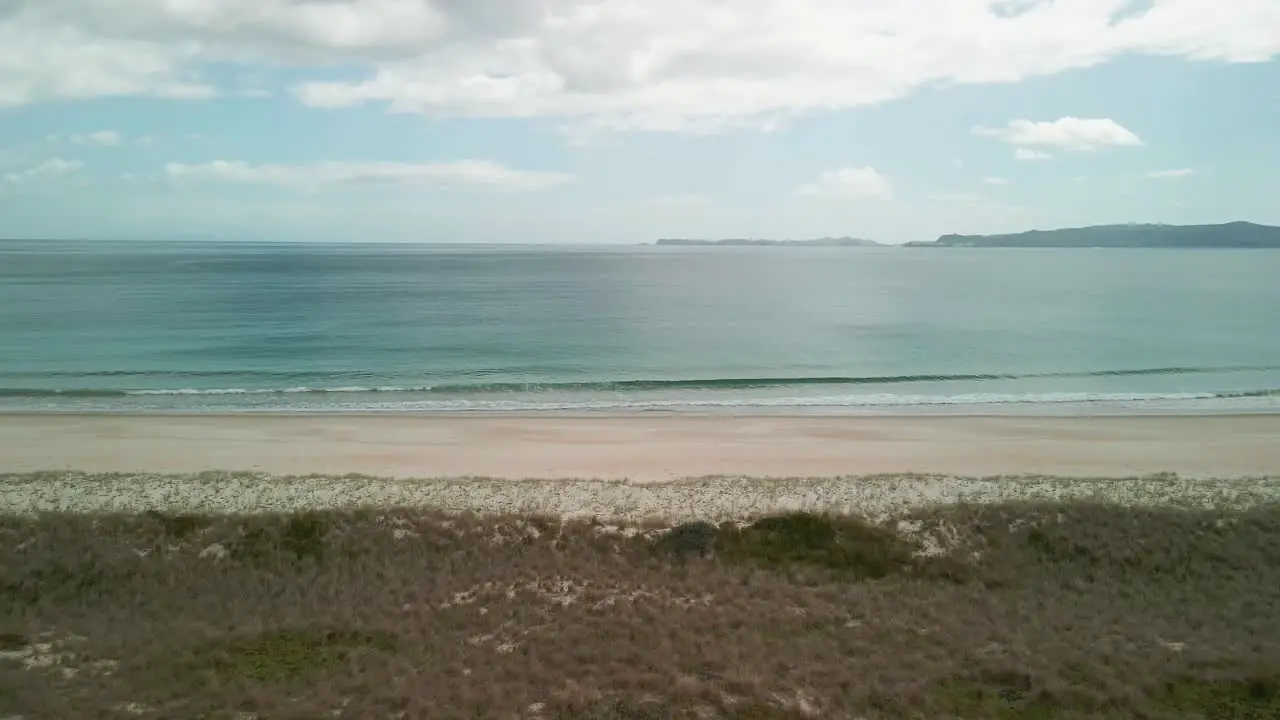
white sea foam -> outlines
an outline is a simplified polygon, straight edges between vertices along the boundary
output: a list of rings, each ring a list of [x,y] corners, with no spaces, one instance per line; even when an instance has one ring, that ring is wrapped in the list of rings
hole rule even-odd
[[[902,408],[937,409],[988,408],[1065,408],[1087,406],[1136,410],[1170,408],[1210,410],[1273,411],[1280,409],[1280,391],[1216,392],[1153,392],[901,393],[823,393],[778,395],[776,389],[743,388],[734,390],[697,389],[628,391],[538,390],[499,392],[472,392],[434,387],[367,386],[299,387],[278,388],[211,388],[143,389],[53,398],[38,396],[9,409],[118,411],[313,412],[518,412],[635,411],[706,412],[765,411],[829,412]]]
[[[1047,393],[1013,394],[979,393],[951,395],[881,394],[799,397],[694,397],[670,399],[614,399],[518,400],[462,399],[419,401],[406,401],[397,405],[402,408],[416,410],[479,410],[502,411],[540,410],[676,409],[685,408],[837,408],[972,405],[1099,403],[1134,403],[1168,401],[1210,400],[1223,396],[1213,393]],[[378,404],[381,409],[392,409],[397,406]]]
[[[1207,392],[1159,393],[1111,393],[1059,392],[1055,393],[973,393],[946,395],[903,394],[889,393],[778,397],[723,396],[713,397],[704,394],[675,398],[646,398],[614,393],[615,397],[599,400],[581,396],[558,399],[534,399],[534,392],[521,399],[485,399],[455,398],[418,401],[407,399],[398,403],[422,408],[531,409],[705,407],[767,406],[772,407],[823,407],[965,405],[1027,403],[1131,402],[1197,400],[1229,397],[1233,395]],[[419,393],[431,392],[432,387],[371,387],[348,386],[327,388],[300,387],[284,388],[263,388],[155,389],[126,391],[125,395],[148,396],[292,395],[300,394]]]
[[[427,392],[431,390],[431,386],[411,387],[402,387],[386,386],[374,387],[352,386],[321,388],[301,386],[288,388],[217,388],[151,389],[131,390],[123,391],[124,395],[155,396],[241,395],[307,394],[312,393],[353,393],[398,392],[402,393]]]

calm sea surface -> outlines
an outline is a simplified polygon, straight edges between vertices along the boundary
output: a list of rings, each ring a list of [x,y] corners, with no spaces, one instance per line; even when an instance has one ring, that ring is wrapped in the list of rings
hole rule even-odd
[[[595,248],[260,244],[0,242],[0,410],[327,411],[640,410],[723,412],[1031,412],[1280,410],[1280,251],[751,248]]]

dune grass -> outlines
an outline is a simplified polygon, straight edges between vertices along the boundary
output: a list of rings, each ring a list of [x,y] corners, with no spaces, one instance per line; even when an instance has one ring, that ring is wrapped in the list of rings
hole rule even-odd
[[[232,516],[168,514],[0,516],[0,717],[280,718],[755,718],[1280,718],[1280,506],[1225,510],[1155,509],[1060,501],[939,507],[874,521],[852,516],[791,513],[732,522],[631,526],[543,517],[461,515],[399,509]]]

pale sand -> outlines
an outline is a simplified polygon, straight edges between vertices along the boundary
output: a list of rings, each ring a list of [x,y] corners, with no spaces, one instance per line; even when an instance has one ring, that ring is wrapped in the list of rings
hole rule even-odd
[[[1020,474],[1083,476],[1127,476],[1166,472],[1202,477],[1231,477],[1280,474],[1280,415],[1141,417],[607,417],[588,418],[524,417],[322,416],[245,416],[0,415],[0,473],[71,469],[93,472],[189,473],[214,470],[337,475],[356,473],[386,477],[598,478],[647,482],[716,475],[779,477],[920,473],[978,476]]]
[[[620,418],[341,416],[130,416],[0,415],[0,474],[0,512],[186,510],[230,512],[394,505],[488,512],[522,512],[635,519],[648,516],[721,519],[791,509],[833,510],[878,515],[939,503],[1086,497],[1124,504],[1243,507],[1280,501],[1280,415],[1101,418],[905,418],[774,417]],[[252,476],[190,475],[213,469],[252,472]],[[349,473],[377,476],[381,479],[332,477]],[[664,481],[708,476],[719,478],[679,482]],[[1174,472],[1180,477],[1137,477]]]

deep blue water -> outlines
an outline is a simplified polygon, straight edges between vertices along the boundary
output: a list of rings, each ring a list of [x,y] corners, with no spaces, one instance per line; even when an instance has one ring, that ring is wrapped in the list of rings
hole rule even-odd
[[[802,409],[807,412],[942,409],[978,411],[1119,408],[1280,409],[1280,251],[753,248],[596,248],[2,241],[0,245],[0,410],[353,410]]]

